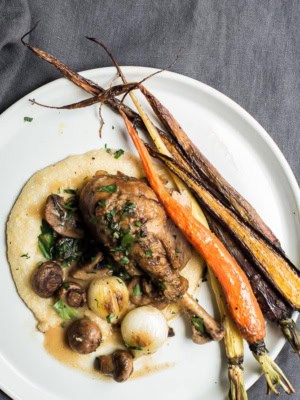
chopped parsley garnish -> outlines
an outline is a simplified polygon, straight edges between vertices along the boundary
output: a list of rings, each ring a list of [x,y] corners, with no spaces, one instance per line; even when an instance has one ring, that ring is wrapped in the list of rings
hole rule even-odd
[[[113,184],[111,185],[103,186],[98,189],[99,192],[114,193],[117,191],[117,186]]]
[[[136,227],[140,227],[141,226],[141,222],[139,221],[135,221],[134,224]]]
[[[125,342],[125,347],[131,350],[133,350],[142,351],[143,349],[143,347],[141,346],[133,346],[126,343]]]
[[[109,154],[111,154],[111,149],[109,148],[108,147],[106,143],[105,145],[104,148],[105,146],[105,151]]]
[[[202,334],[206,332],[206,331],[203,318],[201,318],[196,316],[192,316],[191,319],[193,324],[198,332],[202,333]]]
[[[112,151],[108,146],[109,145],[105,144],[105,150],[107,153],[111,155],[116,159],[120,158],[124,153],[124,150],[123,149],[119,149],[113,152]]]
[[[104,208],[105,208],[106,204],[106,200],[99,200],[97,204],[99,207]]]
[[[111,324],[113,319],[115,318],[115,315],[112,313],[110,313],[110,314],[106,316],[106,319],[109,324]]]
[[[52,307],[58,314],[60,318],[67,320],[71,319],[76,318],[78,314],[76,310],[75,309],[70,307],[62,300],[58,300]]]
[[[61,263],[62,267],[65,267],[69,265],[74,261],[77,261],[82,255],[82,242],[78,239],[69,238],[65,237],[60,239],[56,242],[55,249],[55,257],[62,261]]]
[[[112,229],[116,228],[114,222],[114,220],[116,212],[116,208],[115,208],[110,211],[106,213],[105,213],[104,217],[106,221],[109,228]]]
[[[122,238],[121,242],[121,246],[126,248],[127,247],[131,245],[134,241],[135,240],[133,236],[129,233],[126,233]]]
[[[114,158],[117,159],[121,157],[124,153],[124,150],[120,149],[118,150],[114,153]]]
[[[75,189],[65,189],[64,192],[68,194],[77,195],[77,190]]]
[[[146,250],[145,249],[144,254],[146,258],[152,258],[153,254],[152,250]]]
[[[33,118],[28,116],[25,116],[24,118],[24,122],[32,122]]]
[[[114,231],[116,232],[113,232],[113,238],[115,239],[119,239],[120,237],[120,233],[118,231]]]
[[[74,212],[78,210],[78,202],[76,197],[70,197],[65,204],[62,205],[62,207],[68,211],[67,216],[67,220],[72,216]]]
[[[121,265],[125,265],[129,263],[129,259],[125,256],[120,260]]]
[[[141,284],[136,284],[133,289],[133,295],[138,297],[143,295],[140,285]]]
[[[53,259],[55,247],[55,235],[53,230],[51,226],[44,220],[42,222],[41,228],[41,233],[38,237],[38,246],[44,257],[48,259]]]
[[[124,206],[123,208],[123,212],[126,213],[130,213],[134,212],[135,208],[136,208],[136,204],[134,202],[128,201],[127,201]]]
[[[24,254],[23,254],[19,257],[22,257],[27,259],[31,258],[30,257],[28,253]]]
[[[147,234],[144,230],[140,230],[139,234],[141,238],[143,238],[147,236]]]

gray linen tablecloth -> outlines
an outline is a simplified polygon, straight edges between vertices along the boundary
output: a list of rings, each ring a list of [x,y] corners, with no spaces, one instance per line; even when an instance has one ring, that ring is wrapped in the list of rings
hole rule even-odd
[[[172,70],[199,80],[217,89],[233,99],[257,119],[277,143],[290,164],[298,180],[300,179],[300,141],[299,137],[300,117],[300,0],[206,0],[202,1],[190,0],[84,0],[0,0],[0,113],[25,94],[60,76],[53,68],[35,57],[20,44],[20,37],[39,19],[39,27],[29,38],[29,42],[51,52],[77,70],[81,70],[111,65],[109,59],[96,50],[93,44],[84,39],[84,34],[99,37],[112,48],[121,65],[137,65],[161,68],[167,66],[179,49],[183,47],[182,55]],[[299,393],[291,398],[300,399],[299,360],[286,345],[277,360],[291,380]],[[249,400],[265,400],[266,384],[261,378],[249,391]],[[6,399],[5,394],[0,393],[0,399]],[[270,399],[276,398],[271,394]]]

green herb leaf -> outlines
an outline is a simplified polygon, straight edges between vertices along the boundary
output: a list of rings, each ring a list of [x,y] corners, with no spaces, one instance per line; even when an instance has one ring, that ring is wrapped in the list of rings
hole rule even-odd
[[[106,143],[105,145],[104,148],[105,146],[105,151],[109,154],[111,154],[111,149],[109,148],[108,147]]]
[[[23,254],[19,257],[22,257],[27,259],[31,258],[30,257],[28,253],[24,254]]]
[[[64,205],[63,203],[63,208],[67,210],[74,211],[76,211],[78,208],[77,200],[74,198],[70,198],[69,201],[67,201]]]
[[[111,324],[113,319],[115,318],[115,315],[112,313],[110,313],[110,314],[106,316],[106,319],[109,324]]]
[[[114,193],[117,191],[117,186],[113,184],[111,185],[103,186],[98,189],[99,192]]]
[[[77,195],[77,190],[75,189],[65,189],[64,192],[68,194]]]
[[[71,319],[76,318],[78,314],[76,310],[75,309],[70,307],[62,300],[58,300],[52,307],[58,314],[60,318],[67,320]]]
[[[124,235],[121,241],[121,246],[125,248],[126,247],[130,246],[134,241],[135,240],[133,236],[129,233],[128,233]]]
[[[143,295],[143,293],[141,289],[140,284],[136,284],[133,289],[133,295],[139,297]]]
[[[79,239],[75,239],[65,237],[60,239],[56,242],[55,249],[55,254],[54,252],[55,257],[62,261],[61,265],[64,267],[68,266],[71,262],[79,260],[82,255],[83,251],[82,246],[83,248],[83,243]]]
[[[195,327],[197,331],[201,333],[205,333],[206,331],[203,318],[197,317],[198,316],[193,316],[192,315],[191,320]]]
[[[129,263],[129,259],[127,257],[123,257],[120,261],[121,265],[125,265]]]
[[[143,230],[140,230],[139,234],[141,238],[147,237],[147,233]]]
[[[114,153],[114,158],[117,159],[121,157],[124,153],[124,150],[120,149],[118,150]]]
[[[129,350],[133,350],[142,351],[143,349],[143,347],[141,346],[133,346],[126,343],[124,343],[126,348],[131,349]]]
[[[33,118],[28,116],[25,116],[24,118],[24,122],[32,122]]]
[[[139,221],[135,221],[134,224],[136,227],[140,227],[141,226],[141,222]]]
[[[38,246],[44,257],[48,259],[53,259],[55,247],[55,235],[53,230],[51,226],[44,220],[42,222],[41,228],[41,233],[38,237]]]
[[[41,233],[43,234],[50,233],[54,233],[53,230],[53,228],[48,224],[46,220],[42,220],[42,224],[40,228],[41,229]]]
[[[120,233],[116,231],[114,232],[113,233],[113,238],[115,239],[119,239],[120,237]]]
[[[144,254],[146,258],[152,258],[153,254],[152,250],[146,250],[145,249]]]
[[[99,207],[104,208],[105,208],[106,204],[106,200],[99,200],[97,204]]]
[[[127,201],[124,206],[123,208],[123,212],[126,213],[132,213],[136,207],[136,204],[134,202],[128,201]]]

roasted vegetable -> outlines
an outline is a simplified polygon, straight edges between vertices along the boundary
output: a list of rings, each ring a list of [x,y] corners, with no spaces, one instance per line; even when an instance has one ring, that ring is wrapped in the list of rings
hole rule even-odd
[[[36,27],[35,25],[32,29],[21,38],[22,43],[30,50],[39,57],[46,61],[52,65],[68,79],[76,85],[80,87],[89,93],[95,95],[97,95],[104,92],[105,90],[97,84],[88,79],[83,77],[79,74],[73,70],[54,56],[49,53],[42,50],[36,47],[30,45],[24,41],[25,37],[29,35]],[[135,120],[138,124],[141,120],[138,114],[115,98],[110,98],[107,102],[114,110],[118,111],[119,106],[123,110],[130,119]]]
[[[166,319],[158,309],[152,306],[143,306],[131,310],[124,318],[121,325],[121,331],[124,342],[127,348],[131,350],[135,357],[154,353],[164,344],[168,336],[168,327]]]
[[[92,311],[102,318],[113,324],[117,323],[127,310],[129,302],[129,294],[126,286],[123,280],[113,276],[93,280],[88,291],[88,304]]]
[[[277,323],[280,327],[283,333],[297,354],[300,354],[300,336],[296,324],[291,317],[293,309],[272,286],[272,285],[250,261],[239,243],[221,223],[208,212],[206,210],[205,215],[208,220],[211,229],[223,243],[227,249],[243,269],[249,279],[255,295],[266,318],[271,321]],[[174,159],[178,162],[183,165],[186,170],[193,174],[193,170],[189,164],[190,161],[173,138],[169,135],[160,131],[160,135],[166,146]]]
[[[225,331],[224,340],[228,369],[228,375],[230,387],[229,390],[229,400],[247,400],[247,393],[244,385],[243,370],[244,353],[243,340],[241,335],[230,315],[228,312],[225,299],[220,286],[213,272],[209,268],[210,282],[217,302],[218,308],[222,318],[222,322]]]
[[[155,170],[147,149],[130,122],[122,110],[120,110],[131,138],[139,154],[145,172],[150,184],[172,220],[174,221],[194,247],[202,255],[214,272],[222,287],[231,314],[242,335],[248,342],[251,350],[263,369],[270,390],[278,393],[276,386],[278,384],[288,393],[294,392],[293,387],[278,366],[269,358],[264,342],[266,331],[265,323],[260,309],[246,276],[234,259],[227,251],[221,242],[206,228],[191,215],[190,211],[178,204],[167,191],[161,182]]]
[[[202,177],[206,178],[211,186],[215,188],[223,197],[226,201],[234,207],[235,211],[255,229],[262,233],[265,237],[278,244],[280,243],[268,226],[264,223],[253,207],[229,184],[206,158],[188,137],[179,124],[168,110],[160,103],[158,99],[149,92],[145,87],[141,86],[140,89],[148,101],[158,117],[169,133],[173,135],[184,151],[188,155],[194,169]]]
[[[121,382],[125,381],[129,378],[133,371],[133,357],[129,351],[118,350],[113,353],[108,355],[102,355],[98,357],[99,367],[100,372],[108,376],[112,376],[116,382]]]
[[[195,248],[204,258],[217,275],[220,282],[225,293],[229,308],[245,339],[251,343],[256,343],[263,339],[265,335],[265,325],[263,317],[250,285],[244,273],[240,268],[221,243],[213,234],[192,216],[190,211],[183,207],[170,195],[161,182],[154,168],[148,151],[130,122],[122,111],[120,110],[129,133],[139,153],[146,175],[151,186],[170,217],[176,224]]]
[[[67,332],[67,336],[68,342],[72,350],[81,354],[88,354],[95,351],[99,346],[101,344],[102,334],[100,329],[96,323],[88,319],[80,319],[73,322],[68,328]]]
[[[224,227],[217,222],[208,212],[206,216],[211,229],[223,243],[227,249],[243,269],[247,276],[250,282],[255,295],[266,318],[271,321],[277,323],[281,328],[283,333],[297,354],[300,354],[300,336],[296,324],[292,319],[292,307],[282,299],[279,293],[278,293],[272,288],[259,271],[255,270],[254,266],[250,263],[237,242]]]
[[[265,240],[259,233],[254,231],[247,225],[232,211],[221,203],[207,188],[203,183],[188,172],[178,163],[174,160],[156,152],[152,151],[153,155],[165,162],[165,163],[172,172],[177,174],[193,191],[197,196],[201,204],[225,226],[229,229],[243,247],[251,259],[251,260],[272,283],[294,309],[300,309],[300,277],[299,272],[293,264],[275,247]]]

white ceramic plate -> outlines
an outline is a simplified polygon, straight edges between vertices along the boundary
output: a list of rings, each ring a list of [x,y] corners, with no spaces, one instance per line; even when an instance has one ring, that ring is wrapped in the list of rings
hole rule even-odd
[[[10,210],[23,185],[34,172],[71,154],[78,154],[107,144],[113,148],[122,148],[131,152],[135,152],[126,134],[120,117],[104,107],[105,124],[102,141],[98,136],[99,121],[96,107],[73,111],[58,111],[32,106],[28,101],[29,97],[48,104],[62,105],[76,101],[86,96],[84,92],[65,80],[61,79],[44,86],[19,101],[0,117],[0,173],[2,185],[0,214],[1,228],[0,310],[1,318],[0,343],[0,387],[15,399],[29,400],[78,399],[107,398],[141,399],[145,400],[164,398],[176,400],[217,400],[225,398],[227,391],[226,367],[224,353],[219,344],[215,343],[199,346],[192,343],[183,321],[179,319],[173,322],[176,335],[153,357],[140,363],[156,364],[171,363],[172,367],[122,384],[99,380],[67,367],[52,358],[43,348],[43,335],[37,332],[33,316],[17,295],[5,254],[5,224]],[[295,264],[300,265],[300,247],[299,190],[295,179],[283,155],[262,127],[238,105],[212,88],[189,78],[169,72],[165,72],[147,82],[148,86],[175,115],[195,143],[222,173],[255,207],[279,238],[287,254]],[[259,378],[259,368],[247,349],[245,363],[245,379],[247,389]],[[272,357],[276,357],[285,342],[274,327],[269,327],[266,341]],[[105,86],[115,74],[113,67],[88,71],[83,74]],[[153,69],[136,67],[124,67],[128,80],[136,81],[151,73]],[[198,297],[207,310],[213,310],[207,283],[202,286]],[[24,122],[24,116],[34,117],[32,123]]]

